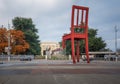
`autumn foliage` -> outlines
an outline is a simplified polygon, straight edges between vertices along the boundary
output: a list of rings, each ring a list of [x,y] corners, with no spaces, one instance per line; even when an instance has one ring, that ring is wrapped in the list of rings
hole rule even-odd
[[[10,50],[12,54],[16,54],[25,53],[28,48],[29,50],[29,44],[24,40],[25,38],[24,33],[22,31],[18,30],[8,30],[8,32],[6,28],[0,28],[0,53],[6,52],[5,51],[5,47],[8,47],[8,38],[10,35],[10,44],[11,50]]]

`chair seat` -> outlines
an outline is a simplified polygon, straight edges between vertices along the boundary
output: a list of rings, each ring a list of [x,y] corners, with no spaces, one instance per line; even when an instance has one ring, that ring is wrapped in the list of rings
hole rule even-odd
[[[72,39],[71,38],[73,34],[74,39],[85,39],[86,38],[86,34],[84,34],[80,33],[82,34],[78,33],[70,34],[72,33],[68,34],[66,34],[62,37],[66,40]]]

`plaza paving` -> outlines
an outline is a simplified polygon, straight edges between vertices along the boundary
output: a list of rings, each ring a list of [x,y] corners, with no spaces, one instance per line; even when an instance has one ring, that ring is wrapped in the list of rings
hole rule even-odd
[[[71,60],[35,60],[33,61],[25,61],[23,62],[19,61],[13,62],[15,61],[7,62],[3,62],[6,64],[0,64],[0,84],[68,84],[66,83],[71,84],[120,84],[120,61],[116,62],[110,61],[93,61],[89,64],[85,63],[87,62],[81,61],[81,62],[73,65]]]

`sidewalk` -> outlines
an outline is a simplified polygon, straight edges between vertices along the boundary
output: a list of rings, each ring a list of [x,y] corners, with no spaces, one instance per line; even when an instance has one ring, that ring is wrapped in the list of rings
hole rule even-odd
[[[8,60],[4,61],[0,61],[0,64],[13,63],[32,63],[45,64],[73,64],[72,60],[53,60],[39,59],[35,60],[37,59],[30,61],[26,61],[14,60],[6,61]],[[111,61],[97,60],[92,60],[94,61],[90,61],[90,63],[104,63],[102,64],[106,63],[104,64],[108,63],[106,64],[112,63],[116,63],[120,64],[120,61],[115,62],[117,61]],[[85,61],[81,60],[80,60],[80,62],[76,62],[76,64],[90,64]]]

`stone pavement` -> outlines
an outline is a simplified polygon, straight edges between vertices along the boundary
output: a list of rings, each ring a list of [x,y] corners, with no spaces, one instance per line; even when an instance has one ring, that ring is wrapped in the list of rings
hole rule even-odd
[[[45,61],[47,60],[36,60],[38,61],[33,60],[35,61],[20,63],[22,64],[15,64],[7,66],[0,66],[0,84],[120,84],[120,62],[116,62],[100,61],[93,61],[89,64],[88,64],[85,62],[80,61],[82,62],[75,64],[71,64],[71,61],[60,60],[56,61],[52,60]]]

